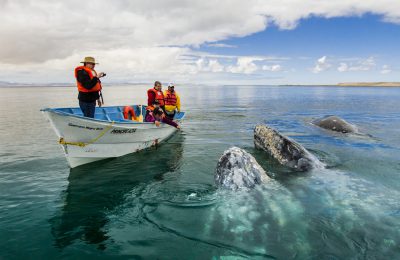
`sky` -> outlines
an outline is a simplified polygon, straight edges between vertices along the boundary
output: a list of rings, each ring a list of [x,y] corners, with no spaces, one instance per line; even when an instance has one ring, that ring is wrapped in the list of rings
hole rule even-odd
[[[128,0],[67,1],[49,0],[0,0],[0,82],[33,84],[74,83],[73,70],[85,56],[94,56],[99,63],[95,70],[108,73],[103,83],[136,83],[160,81],[187,84],[335,84],[341,82],[399,81],[400,65],[400,0],[310,0],[306,1],[294,0],[154,0],[150,1]]]

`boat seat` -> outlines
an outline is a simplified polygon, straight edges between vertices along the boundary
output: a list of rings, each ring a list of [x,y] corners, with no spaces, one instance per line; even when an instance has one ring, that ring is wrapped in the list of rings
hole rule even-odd
[[[111,121],[120,121],[124,120],[123,114],[120,112],[112,112],[110,113],[111,112],[107,113],[107,115]]]
[[[69,108],[69,109],[72,114],[77,115],[83,116],[82,110],[79,108]],[[65,112],[69,112],[70,111],[63,111]]]

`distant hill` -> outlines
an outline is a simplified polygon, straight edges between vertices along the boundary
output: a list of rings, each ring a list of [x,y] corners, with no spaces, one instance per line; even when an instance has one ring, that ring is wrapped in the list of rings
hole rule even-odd
[[[341,86],[371,86],[388,87],[400,87],[400,82],[346,82],[342,83],[339,83],[336,85]]]

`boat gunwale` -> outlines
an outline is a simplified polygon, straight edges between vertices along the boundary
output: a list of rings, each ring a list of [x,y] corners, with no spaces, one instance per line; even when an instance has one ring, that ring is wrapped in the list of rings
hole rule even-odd
[[[98,119],[86,117],[82,115],[78,115],[57,110],[58,109],[64,109],[62,108],[44,108],[39,110],[42,112],[49,112],[61,115],[61,116],[65,116],[74,117],[80,119],[97,122],[100,123],[108,123],[106,124],[112,123],[116,124],[135,125],[145,125],[154,124],[154,122],[139,122],[135,121],[127,122],[125,122],[129,120],[123,121],[118,121]],[[182,118],[178,119],[177,120],[177,121],[181,121],[184,118],[185,114],[184,114]]]

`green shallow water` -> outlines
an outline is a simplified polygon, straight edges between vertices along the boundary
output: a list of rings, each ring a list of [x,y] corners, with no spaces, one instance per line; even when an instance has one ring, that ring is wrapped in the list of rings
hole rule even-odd
[[[183,125],[184,130],[159,147],[115,159],[107,160],[73,169],[69,169],[52,130],[39,111],[42,107],[58,107],[77,106],[75,88],[0,88],[0,259],[89,258],[156,259],[246,259],[400,259],[400,130],[400,89],[392,88],[273,87],[247,86],[209,87],[178,87],[187,116]],[[266,123],[301,143],[321,160],[327,164],[327,168],[301,174],[292,172],[253,147],[252,130],[257,123]],[[213,185],[213,176],[216,164],[223,151],[234,145],[243,148],[252,154],[273,179],[255,190],[234,192],[219,190]],[[346,136],[321,130],[309,124],[314,118],[335,114],[357,125],[366,136]],[[145,86],[113,86],[105,89],[104,95],[107,105],[145,103]]]

